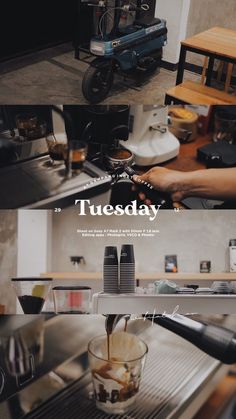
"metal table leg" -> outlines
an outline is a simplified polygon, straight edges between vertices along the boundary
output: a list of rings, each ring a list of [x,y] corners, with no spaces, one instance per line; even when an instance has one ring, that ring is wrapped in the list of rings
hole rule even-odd
[[[186,55],[187,51],[186,47],[185,47],[181,45],[180,57],[179,60],[177,76],[176,81],[176,85],[178,85],[182,83],[184,74],[185,67]]]
[[[172,97],[170,96],[166,93],[165,98],[165,105],[171,105],[173,101]]]
[[[209,61],[207,73],[206,84],[206,86],[211,86],[211,82],[213,71],[215,58],[212,56],[210,56]]]

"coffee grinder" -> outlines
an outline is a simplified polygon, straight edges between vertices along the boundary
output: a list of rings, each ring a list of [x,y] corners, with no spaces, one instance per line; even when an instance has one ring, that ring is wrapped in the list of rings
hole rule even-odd
[[[121,140],[121,144],[125,146],[128,150],[132,152],[134,156],[134,161],[137,166],[151,166],[163,163],[176,157],[179,153],[180,144],[178,140],[168,129],[169,120],[168,115],[168,109],[166,106],[156,105],[136,105],[130,107],[130,130],[129,141],[125,145]]]

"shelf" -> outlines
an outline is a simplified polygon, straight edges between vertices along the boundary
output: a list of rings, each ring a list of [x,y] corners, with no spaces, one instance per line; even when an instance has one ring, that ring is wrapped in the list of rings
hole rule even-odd
[[[136,278],[142,280],[153,281],[163,279],[167,279],[175,281],[180,281],[178,280],[187,281],[232,281],[236,280],[236,273],[225,272],[219,273],[220,272],[202,273],[152,273],[154,272],[146,273],[142,273],[136,272]],[[51,277],[58,280],[74,279],[83,280],[102,280],[103,276],[102,272],[48,272],[40,275],[43,277]]]
[[[43,277],[47,277],[52,278],[56,280],[79,279],[77,280],[101,280],[102,278],[102,273],[94,272],[46,272],[48,273],[43,273],[39,276]]]
[[[140,275],[140,279],[154,279],[158,280],[163,279],[167,279],[175,281],[182,280],[198,280],[219,281],[232,281],[236,280],[236,271],[235,273],[225,272],[217,273],[219,272],[213,272],[209,273],[155,273],[147,274],[149,273],[141,274]],[[139,278],[138,273],[135,277]]]
[[[236,295],[145,295],[123,294],[118,294],[114,295],[110,294],[99,293],[93,295],[93,314],[100,314],[104,313],[109,314],[139,313],[160,314],[166,313],[171,314],[176,311],[180,314],[205,314],[209,315],[220,314],[235,314],[236,302]]]

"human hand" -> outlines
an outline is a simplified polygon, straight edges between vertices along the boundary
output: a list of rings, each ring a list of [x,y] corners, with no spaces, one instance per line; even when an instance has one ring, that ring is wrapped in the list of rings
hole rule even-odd
[[[184,190],[183,185],[184,183],[185,173],[179,171],[171,170],[161,167],[154,167],[142,175],[138,176],[137,175],[133,176],[133,180],[136,184],[143,183],[150,184],[152,187],[160,192],[169,194],[173,202],[174,201],[181,201],[184,197]],[[139,193],[139,198],[148,205],[152,204],[146,195],[142,192]]]

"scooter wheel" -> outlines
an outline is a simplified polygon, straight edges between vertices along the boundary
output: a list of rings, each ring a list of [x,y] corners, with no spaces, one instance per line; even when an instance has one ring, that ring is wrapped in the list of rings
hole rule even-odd
[[[114,74],[111,62],[104,62],[104,60],[97,60],[97,59],[92,62],[90,66],[87,70],[84,76],[82,83],[82,91],[85,98],[88,102],[95,104],[100,102],[104,100],[107,96],[110,90],[113,83]]]

